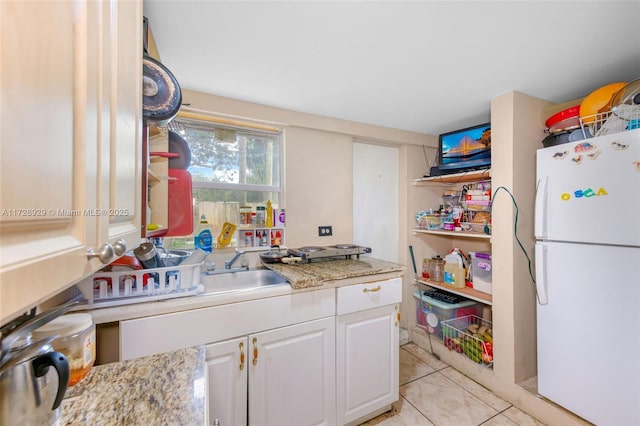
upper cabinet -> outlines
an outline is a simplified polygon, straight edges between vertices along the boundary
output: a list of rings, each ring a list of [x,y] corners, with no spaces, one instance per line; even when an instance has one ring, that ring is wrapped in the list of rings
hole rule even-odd
[[[2,49],[1,102],[3,110],[0,120],[1,137],[0,154],[0,323],[3,323],[100,268],[127,249],[137,246],[140,240],[141,133],[142,1],[119,2],[115,0],[100,2],[74,0],[65,2],[0,2]]]

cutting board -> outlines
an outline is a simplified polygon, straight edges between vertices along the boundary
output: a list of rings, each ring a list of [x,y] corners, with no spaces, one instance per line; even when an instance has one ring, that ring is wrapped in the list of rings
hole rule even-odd
[[[192,178],[189,172],[183,169],[173,169],[169,168],[168,173],[170,178],[168,185],[168,232],[164,236],[187,236],[193,233],[194,223],[192,203]]]

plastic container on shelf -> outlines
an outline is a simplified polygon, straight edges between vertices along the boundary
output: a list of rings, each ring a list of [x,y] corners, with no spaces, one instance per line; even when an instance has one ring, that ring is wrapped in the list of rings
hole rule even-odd
[[[485,293],[492,294],[492,269],[491,254],[484,252],[470,252],[469,253],[471,260],[470,272],[472,287],[477,290]]]
[[[446,320],[469,315],[478,315],[482,310],[482,304],[471,300],[465,300],[461,302],[452,304],[431,298],[423,294],[422,296],[417,291],[412,294],[416,300],[416,316],[417,324],[425,328],[430,333],[436,335],[441,338],[443,336],[441,323]]]
[[[35,330],[32,334],[32,339],[37,340],[51,336],[58,336],[51,342],[52,346],[55,350],[64,354],[68,360],[70,372],[68,386],[73,386],[86,376],[95,362],[96,356],[96,342],[95,327],[90,314],[82,313],[64,315],[55,319]]]
[[[443,275],[444,277],[444,283],[454,288],[464,288],[466,285],[466,271],[462,257],[457,253],[451,253],[444,257],[445,262]]]

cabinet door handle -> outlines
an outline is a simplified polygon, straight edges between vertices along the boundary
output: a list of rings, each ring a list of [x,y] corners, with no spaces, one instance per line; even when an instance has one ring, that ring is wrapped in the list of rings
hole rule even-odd
[[[239,343],[240,355],[240,363],[239,368],[242,372],[243,368],[244,370],[245,360],[244,346],[243,342],[241,342]]]
[[[113,247],[115,254],[115,255],[120,256],[124,254],[127,250],[127,248],[126,241],[123,239],[119,239],[114,243]]]
[[[114,249],[112,245],[108,243],[106,243],[101,246],[99,251],[96,252],[93,248],[88,248],[86,255],[89,260],[94,258],[98,258],[102,264],[108,264],[114,256]]]
[[[396,315],[397,317],[395,324],[397,327],[399,324],[401,319],[401,315],[399,311],[399,306],[397,305],[395,305],[395,309],[397,313]]]
[[[371,292],[377,292],[381,290],[381,286],[379,285],[371,289],[365,288],[363,290],[364,293]]]
[[[257,365],[258,357],[257,339],[255,336],[252,341],[254,346],[253,351],[253,358],[252,362],[254,366]]]

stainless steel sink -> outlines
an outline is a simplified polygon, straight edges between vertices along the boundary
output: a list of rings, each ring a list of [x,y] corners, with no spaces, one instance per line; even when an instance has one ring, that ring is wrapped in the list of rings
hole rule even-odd
[[[272,271],[267,269],[251,269],[243,271],[216,274],[214,275],[202,275],[202,283],[205,288],[204,293],[206,295],[229,292],[254,290],[262,288],[277,286],[290,285],[287,281],[279,275]]]

